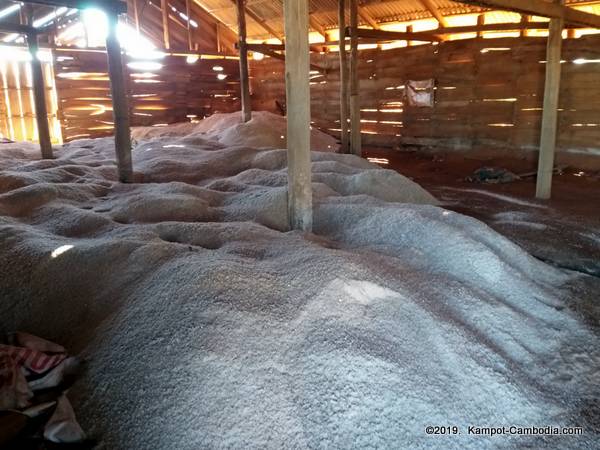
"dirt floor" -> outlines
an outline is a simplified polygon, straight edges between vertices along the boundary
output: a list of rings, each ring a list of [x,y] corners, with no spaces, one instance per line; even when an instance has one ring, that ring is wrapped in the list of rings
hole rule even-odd
[[[385,149],[370,148],[365,151],[365,157],[372,158],[382,166],[397,170],[420,184],[442,201],[445,208],[475,217],[519,244],[536,257],[554,265],[600,277],[600,172],[587,173],[575,168],[564,167],[561,174],[554,176],[552,201],[540,201],[535,199],[535,176],[529,176],[517,181],[501,184],[476,183],[465,180],[476,170],[484,166],[504,168],[516,174],[531,174],[535,169],[535,165],[528,161],[512,159],[492,159],[484,161],[466,157],[462,155],[434,155],[412,152],[402,152]]]

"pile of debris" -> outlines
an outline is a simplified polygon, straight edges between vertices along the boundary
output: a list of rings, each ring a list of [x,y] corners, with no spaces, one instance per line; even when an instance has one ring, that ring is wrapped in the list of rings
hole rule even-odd
[[[85,435],[78,423],[70,403],[66,396],[66,392],[81,372],[82,364],[78,357],[70,356],[62,346],[26,333],[18,332],[7,335],[0,344],[0,448],[41,448],[34,445],[48,441],[55,443],[84,443]]]

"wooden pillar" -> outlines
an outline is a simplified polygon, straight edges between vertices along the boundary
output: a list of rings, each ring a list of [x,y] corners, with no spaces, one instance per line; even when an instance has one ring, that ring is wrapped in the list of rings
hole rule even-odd
[[[49,128],[46,104],[46,90],[41,63],[38,57],[38,49],[37,35],[30,33],[27,37],[28,48],[31,55],[31,63],[33,90],[34,101],[38,135],[42,157],[48,159],[53,158],[53,153]]]
[[[562,33],[564,26],[564,19],[551,19],[549,27],[549,33],[547,45],[546,70],[545,86],[539,156],[536,192],[536,197],[540,199],[549,199],[551,195],[552,180],[555,154],[558,122],[558,114],[561,70]]]
[[[216,39],[216,49],[217,53],[221,53],[221,38],[220,23],[218,22],[217,21],[215,25]]]
[[[58,19],[55,19],[52,24],[52,32],[50,36],[49,44],[53,47],[58,45],[57,41],[58,31]],[[53,10],[55,18],[57,18],[57,9],[56,6]]]
[[[524,27],[521,31],[520,32],[520,37],[527,37],[528,35],[528,31],[525,27],[527,25],[529,24],[530,20],[530,16],[528,15],[523,15],[522,13],[521,18],[521,25],[525,26]]]
[[[108,24],[108,31],[106,39],[106,45],[113,112],[116,158],[118,170],[118,177],[121,182],[131,182],[133,173],[132,164],[128,100],[123,68],[122,62],[121,49],[117,37],[117,28],[118,18],[116,14],[111,12],[107,12]]]
[[[170,49],[169,16],[169,9],[168,0],[161,0],[162,23],[163,33],[163,38],[165,49]]]
[[[252,115],[249,82],[248,57],[248,52],[246,38],[245,0],[236,0],[238,21],[239,49],[240,82],[242,110],[242,118],[243,122],[251,121]]]
[[[339,40],[339,53],[340,75],[340,117],[341,139],[341,153],[349,153],[348,117],[349,116],[348,69],[346,47],[346,32],[345,13],[346,5],[345,0],[338,0]]]
[[[186,13],[187,21],[186,26],[187,24],[187,34],[188,46],[188,50],[191,51],[193,50],[192,43],[191,27],[190,23],[191,19],[191,15],[190,0],[185,0]]]
[[[360,107],[359,88],[358,59],[358,0],[350,0],[350,24],[351,30],[350,43],[351,47],[350,70],[350,124],[351,131],[350,142],[351,152],[358,156],[362,156]]]
[[[312,197],[311,172],[310,127],[309,41],[308,37],[309,27],[308,0],[284,0],[285,46],[286,53],[285,64],[286,95],[287,105],[287,143],[288,165],[288,209],[290,228],[298,230],[311,231],[312,227]]]
[[[477,18],[477,26],[479,27],[483,27],[485,24],[485,16],[484,14],[480,14]],[[483,33],[482,31],[478,31],[477,34],[477,38],[479,39],[483,38]]]
[[[138,0],[132,0],[133,6],[133,11],[135,27],[138,34],[140,31],[139,15],[138,8]]]

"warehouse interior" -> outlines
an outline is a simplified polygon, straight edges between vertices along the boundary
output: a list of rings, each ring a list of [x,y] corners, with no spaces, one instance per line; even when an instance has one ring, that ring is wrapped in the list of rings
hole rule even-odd
[[[0,412],[0,447],[12,448],[364,448],[596,448],[600,424],[600,297],[600,0],[0,0]]]

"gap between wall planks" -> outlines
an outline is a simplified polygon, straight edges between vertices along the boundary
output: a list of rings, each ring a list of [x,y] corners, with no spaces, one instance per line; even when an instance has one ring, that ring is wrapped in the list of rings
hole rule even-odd
[[[160,61],[162,68],[154,71],[128,69],[129,114],[132,126],[145,126],[175,123],[199,119],[216,112],[232,112],[240,109],[239,90],[239,70],[237,58],[192,54],[181,53],[177,55],[168,55]],[[86,51],[61,49],[55,52],[56,85],[63,137],[65,141],[81,138],[112,136],[113,130],[112,109],[105,51]],[[189,64],[186,58],[190,55],[198,60]],[[218,73],[227,77],[223,80],[217,79]],[[127,63],[134,62],[125,55],[124,59]]]
[[[8,61],[0,61],[0,134],[4,137],[17,141],[38,141],[38,135],[33,90],[33,77],[27,62]],[[44,73],[46,109],[48,113],[48,119],[51,125],[50,129],[51,143],[61,143],[60,128],[58,122],[58,114],[56,100],[56,93],[53,83],[54,77],[51,63],[41,61],[41,68]]]
[[[359,51],[359,65],[362,139],[368,145],[393,147],[403,145],[458,151],[486,150],[490,152],[516,156],[534,155],[539,150],[547,38],[521,37],[517,38],[477,39],[444,42],[437,45],[423,45],[388,50],[372,49]],[[594,165],[600,148],[600,64],[592,62],[600,59],[600,35],[564,40],[561,89],[557,149],[561,157]],[[327,73],[311,77],[312,125],[339,136],[339,56],[334,52],[324,55],[312,55],[313,62],[328,68]],[[284,91],[281,63],[267,58],[262,61],[252,61],[251,67],[254,95],[254,109],[276,111],[275,100],[283,101]],[[434,108],[413,108],[404,106],[404,81],[436,78],[436,100]],[[574,64],[573,60],[589,60],[587,64]]]

